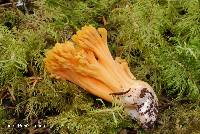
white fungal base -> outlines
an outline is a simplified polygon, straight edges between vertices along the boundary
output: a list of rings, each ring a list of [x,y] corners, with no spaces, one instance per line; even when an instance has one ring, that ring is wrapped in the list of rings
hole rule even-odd
[[[133,84],[129,87],[129,89],[124,90],[125,94],[122,95],[121,98],[127,111],[132,118],[133,119],[139,120],[142,125],[144,128],[148,128],[152,127],[155,122],[157,118],[158,110],[158,100],[156,95],[153,90],[151,86],[145,82],[137,80],[134,80]]]

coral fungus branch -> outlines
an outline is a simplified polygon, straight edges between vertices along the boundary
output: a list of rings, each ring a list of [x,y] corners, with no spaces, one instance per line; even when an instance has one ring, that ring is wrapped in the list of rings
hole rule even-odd
[[[55,73],[56,71],[63,70],[70,70],[82,75],[94,78],[102,82],[110,88],[113,89],[119,89],[120,87],[119,83],[113,79],[112,78],[108,71],[97,61],[93,53],[90,51],[89,50],[85,51],[82,48],[76,47],[75,48],[72,42],[67,42],[65,43],[59,44],[58,42],[55,47],[55,48],[48,52],[47,55],[48,58],[45,59],[46,63],[47,70],[50,72]]]
[[[132,81],[125,75],[120,73],[123,72],[120,70],[122,69],[117,66],[116,65],[109,51],[107,44],[107,33],[105,29],[99,29],[101,36],[100,36],[98,32],[94,27],[90,26],[86,26],[81,29],[83,30],[78,31],[77,34],[72,37],[72,40],[78,45],[86,49],[88,49],[94,52],[96,55],[99,61],[109,72],[112,77],[112,79],[114,79],[119,83],[121,84],[121,88],[129,86],[129,83],[130,85]],[[117,89],[112,89],[115,90]]]

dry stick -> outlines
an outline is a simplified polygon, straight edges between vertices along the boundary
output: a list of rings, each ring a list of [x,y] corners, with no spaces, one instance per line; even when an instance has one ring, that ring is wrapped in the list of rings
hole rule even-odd
[[[13,100],[16,101],[16,98],[15,98],[13,90],[8,87],[8,90]]]
[[[12,6],[12,3],[4,3],[6,4],[1,4],[0,7],[7,7]]]

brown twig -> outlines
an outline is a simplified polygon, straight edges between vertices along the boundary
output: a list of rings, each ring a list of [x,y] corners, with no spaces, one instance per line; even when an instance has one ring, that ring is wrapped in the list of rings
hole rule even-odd
[[[12,89],[8,87],[8,90],[10,94],[13,101],[16,101],[16,98],[15,97]]]
[[[0,7],[8,7],[14,5],[11,3],[3,3],[5,4],[0,4]]]

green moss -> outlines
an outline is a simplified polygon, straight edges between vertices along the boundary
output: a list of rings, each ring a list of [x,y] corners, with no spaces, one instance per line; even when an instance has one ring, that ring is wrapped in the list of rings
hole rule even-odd
[[[161,92],[164,90],[170,96],[176,97],[179,99],[185,98],[195,100],[199,98],[199,65],[199,37],[199,14],[198,1],[169,1],[163,5],[156,2],[150,1],[146,2],[138,1],[133,5],[129,5],[125,8],[121,8],[113,12],[110,16],[110,25],[117,27],[117,36],[114,37],[117,43],[117,45],[123,49],[123,55],[129,62],[129,63],[134,65],[133,70],[138,78],[148,81],[154,85],[157,92]],[[150,79],[145,78],[146,75],[151,75]],[[195,40],[196,44],[192,43],[191,40]],[[180,13],[180,10],[186,13]]]
[[[160,123],[160,127],[156,128],[155,127],[154,133],[172,134],[176,133],[180,133],[184,134],[191,133],[195,134],[200,133],[199,125],[200,123],[200,107],[193,104],[175,104],[175,105],[169,108],[162,113]]]
[[[198,123],[200,125],[199,97],[200,81],[200,52],[199,5],[199,1],[195,0],[188,1],[186,0],[175,1],[161,0],[136,1],[131,2],[127,0],[87,0],[67,1],[61,0],[55,1],[51,0],[39,1],[34,2],[34,14],[24,14],[20,11],[14,8],[0,8],[2,12],[0,23],[0,95],[1,102],[0,111],[0,133],[21,133],[34,132],[43,133],[46,129],[54,133],[119,133],[122,128],[127,128],[138,133],[148,133],[138,126],[136,122],[132,122],[127,116],[120,104],[108,104],[89,94],[85,91],[72,83],[53,79],[45,72],[43,62],[45,52],[49,49],[53,47],[56,42],[63,42],[68,39],[79,29],[83,26],[90,24],[97,27],[105,27],[108,31],[108,35],[109,47],[113,56],[121,56],[127,60],[132,71],[137,78],[146,81],[153,86],[159,98],[165,98],[170,101],[166,103],[164,100],[160,99],[160,115],[157,125],[149,133],[199,133]],[[21,129],[7,128],[8,124],[15,124],[20,123],[24,124],[34,122],[39,120],[48,126],[42,129],[34,128],[33,124],[27,128]],[[165,103],[171,107],[162,108]]]

